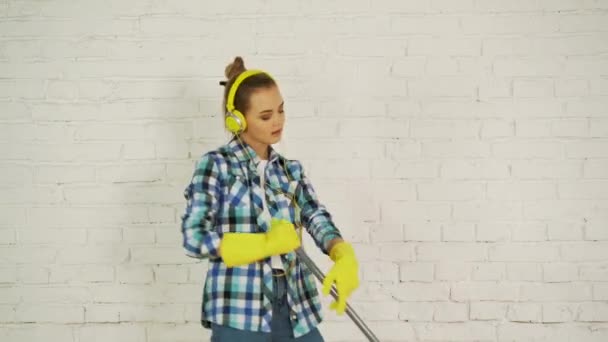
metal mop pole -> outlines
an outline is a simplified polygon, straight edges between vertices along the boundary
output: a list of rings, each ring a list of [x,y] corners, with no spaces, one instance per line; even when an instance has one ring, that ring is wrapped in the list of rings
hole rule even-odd
[[[374,334],[367,326],[362,320],[351,306],[347,302],[345,311],[347,314],[368,339],[369,341],[374,342],[379,342],[379,340]],[[310,258],[302,248],[299,248],[295,251],[298,257],[312,272],[322,284],[326,276],[323,273]],[[338,300],[338,293],[333,285],[330,292],[334,299]]]

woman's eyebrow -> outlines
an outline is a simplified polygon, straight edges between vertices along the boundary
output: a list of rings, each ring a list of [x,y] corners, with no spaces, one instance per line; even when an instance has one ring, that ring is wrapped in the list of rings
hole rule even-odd
[[[266,109],[260,112],[258,113],[261,114],[268,113],[272,113],[272,109]],[[279,106],[279,108],[284,105],[284,100]]]

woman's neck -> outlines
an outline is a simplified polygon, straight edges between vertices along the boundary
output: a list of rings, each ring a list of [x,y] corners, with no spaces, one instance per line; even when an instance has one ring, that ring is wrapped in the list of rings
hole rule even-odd
[[[246,137],[241,135],[241,139],[254,150],[259,158],[263,160],[267,160],[269,156],[268,149],[269,145],[260,142],[252,141]]]

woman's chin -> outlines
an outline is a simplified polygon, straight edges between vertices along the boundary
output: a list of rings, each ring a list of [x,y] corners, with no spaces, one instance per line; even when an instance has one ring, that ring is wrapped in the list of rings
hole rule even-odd
[[[278,143],[281,139],[281,135],[279,134],[280,135],[272,136],[269,143],[270,144],[274,144]]]

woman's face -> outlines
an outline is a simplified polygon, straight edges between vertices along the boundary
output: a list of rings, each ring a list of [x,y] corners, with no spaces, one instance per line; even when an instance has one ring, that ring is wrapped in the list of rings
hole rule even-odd
[[[283,127],[285,120],[284,112],[283,108],[284,102],[277,86],[273,86],[268,88],[262,88],[255,91],[251,96],[248,111],[244,113],[247,123],[247,128],[242,134],[243,138],[249,141],[261,144],[269,145],[277,143],[281,138]]]

